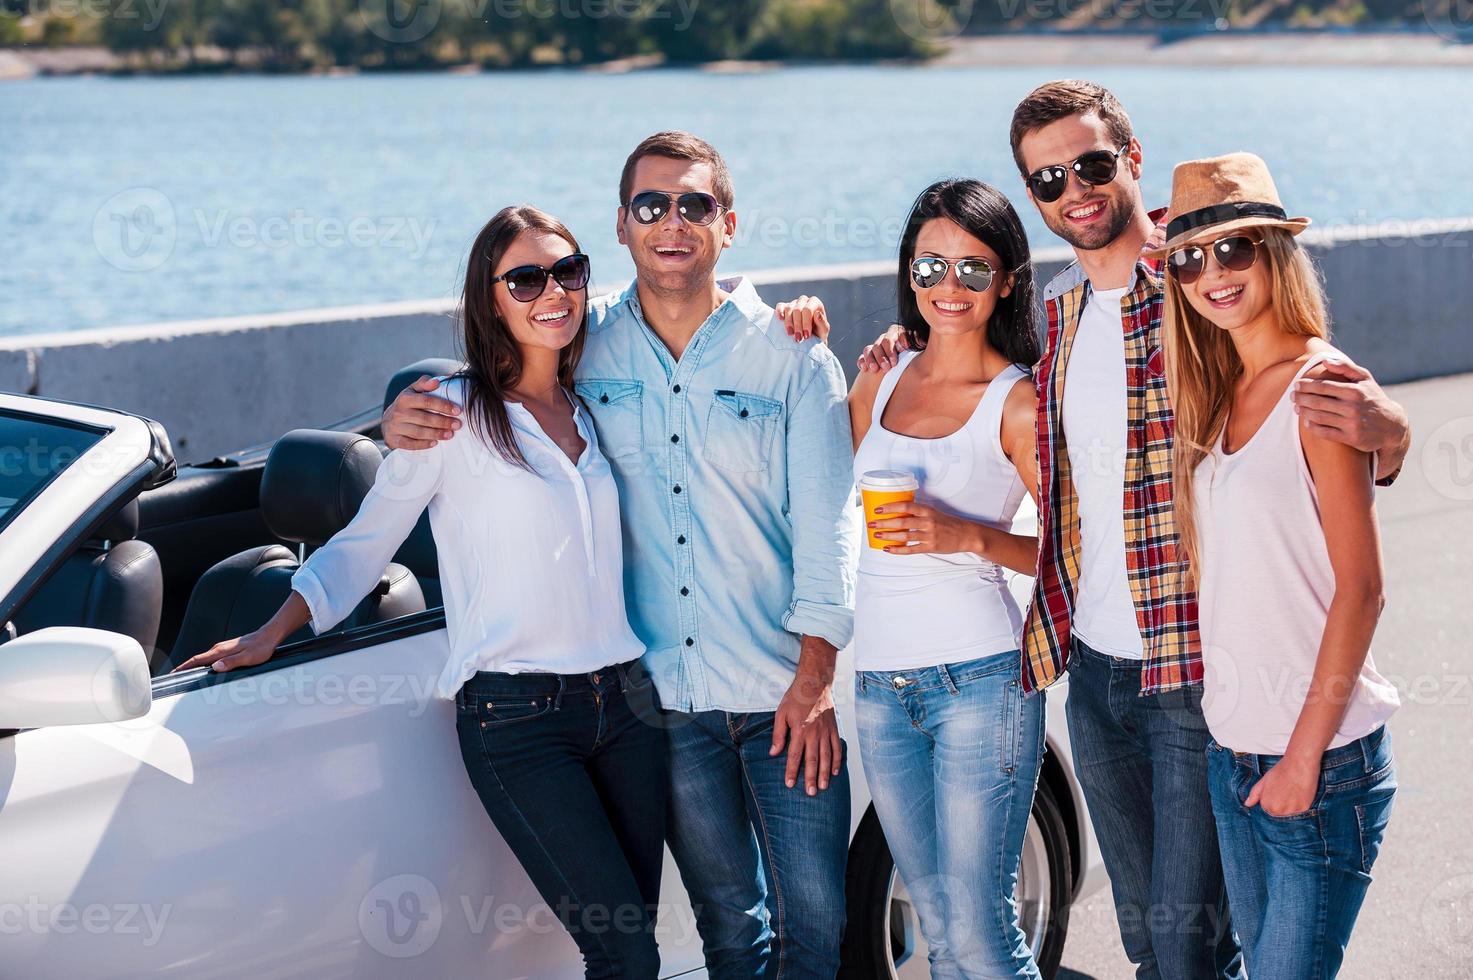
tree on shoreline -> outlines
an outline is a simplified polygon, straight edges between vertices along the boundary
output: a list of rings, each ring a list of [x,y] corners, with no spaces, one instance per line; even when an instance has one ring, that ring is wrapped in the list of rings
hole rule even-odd
[[[720,4],[675,0],[171,0],[155,9],[137,0],[106,0],[108,15],[85,27],[81,40],[98,42],[126,59],[133,71],[246,70],[285,72],[351,68],[370,70],[419,69],[472,64],[487,68],[550,65],[591,65],[639,56],[676,64],[747,58],[822,60],[840,58],[925,58],[936,52],[926,39],[909,36],[889,13],[888,0],[724,0]],[[2,6],[27,0],[0,0]]]

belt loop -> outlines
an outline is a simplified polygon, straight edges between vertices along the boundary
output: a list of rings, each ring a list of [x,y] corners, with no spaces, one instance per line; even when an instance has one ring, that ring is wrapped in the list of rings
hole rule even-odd
[[[958,688],[953,679],[950,672],[945,664],[939,664],[936,668],[943,683],[948,693],[954,695],[958,693]]]
[[[1363,772],[1371,772],[1374,768],[1374,757],[1376,746],[1372,746],[1372,739],[1376,736],[1377,732],[1371,732],[1357,740],[1362,760]]]
[[[866,679],[864,671],[857,671],[856,674],[859,685],[859,689],[861,693],[865,692],[867,685]]]
[[[554,711],[560,711],[563,697],[567,683],[567,679],[565,675],[557,674],[558,684],[558,690],[554,698]]]
[[[621,693],[627,693],[628,681],[628,666],[624,663],[616,663],[615,670],[619,679],[619,685]]]

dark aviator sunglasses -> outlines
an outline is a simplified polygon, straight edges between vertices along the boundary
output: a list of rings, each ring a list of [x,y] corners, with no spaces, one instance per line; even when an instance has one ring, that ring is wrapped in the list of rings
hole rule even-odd
[[[676,196],[660,191],[644,191],[633,196],[625,205],[636,221],[645,225],[659,223],[673,206],[682,219],[692,224],[702,226],[709,225],[724,207],[712,195],[699,192],[688,192]]]
[[[1045,203],[1057,201],[1065,192],[1068,182],[1068,174],[1071,170],[1085,183],[1094,186],[1103,186],[1113,181],[1118,171],[1119,160],[1129,147],[1128,142],[1115,151],[1105,150],[1094,150],[1082,154],[1071,163],[1046,166],[1028,175],[1025,180],[1035,198]]]

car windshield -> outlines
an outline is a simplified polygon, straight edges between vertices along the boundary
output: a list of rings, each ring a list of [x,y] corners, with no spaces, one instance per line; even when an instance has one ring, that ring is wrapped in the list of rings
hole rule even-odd
[[[51,481],[106,435],[106,431],[93,427],[20,413],[0,411],[0,530],[4,529]]]

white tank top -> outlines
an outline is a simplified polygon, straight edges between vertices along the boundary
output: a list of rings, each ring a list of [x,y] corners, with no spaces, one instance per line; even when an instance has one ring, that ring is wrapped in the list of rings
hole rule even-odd
[[[1205,677],[1202,707],[1211,735],[1221,745],[1234,751],[1278,755],[1284,753],[1300,713],[1317,660],[1336,583],[1319,514],[1317,491],[1304,457],[1298,420],[1290,402],[1293,380],[1256,433],[1232,455],[1223,454],[1222,435],[1195,471],[1194,496],[1201,563],[1198,602]],[[1329,747],[1341,746],[1374,731],[1400,706],[1396,688],[1379,674],[1368,654],[1349,700],[1345,716]],[[1295,375],[1295,381],[1337,350],[1315,352]]]
[[[870,547],[864,541],[859,562],[855,619],[855,667],[859,670],[901,670],[955,663],[1017,649],[1022,619],[1001,567],[973,553],[894,555]],[[917,500],[974,521],[1009,531],[1027,488],[1001,447],[1000,427],[1005,400],[1013,385],[1029,375],[1017,366],[1009,365],[989,383],[971,416],[959,430],[943,438],[927,439],[899,435],[881,426],[884,409],[899,379],[918,352],[905,352],[897,366],[884,377],[876,396],[870,426],[854,457],[855,482],[868,470],[896,470],[914,474],[919,484]]]

